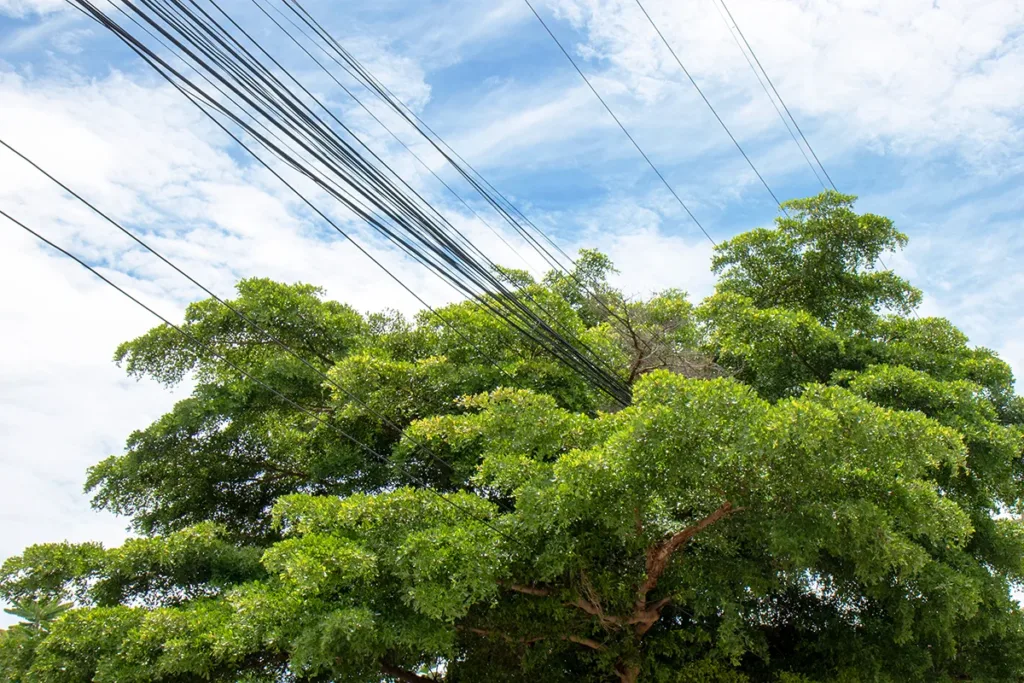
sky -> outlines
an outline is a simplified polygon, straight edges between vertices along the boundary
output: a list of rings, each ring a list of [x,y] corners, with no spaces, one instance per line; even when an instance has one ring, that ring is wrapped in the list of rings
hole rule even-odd
[[[995,349],[1024,374],[1024,232],[1024,161],[1024,0],[727,0],[729,10],[839,190],[859,196],[857,209],[887,215],[911,238],[908,248],[885,262],[925,291],[921,314],[949,316],[976,344]],[[354,247],[316,218],[286,189],[107,32],[58,0],[0,0],[0,137],[123,224],[145,236],[168,257],[218,294],[228,297],[236,280],[255,275],[322,285],[329,296],[368,311],[389,307],[413,313],[420,305]],[[580,78],[523,0],[358,0],[347,3],[311,0],[305,6],[355,55],[567,251],[590,246],[608,253],[619,267],[618,285],[636,296],[675,286],[699,299],[712,291],[711,246]],[[122,450],[127,436],[158,417],[189,391],[130,379],[110,360],[117,345],[153,327],[155,319],[0,217],[0,482],[0,560],[36,542],[96,540],[115,545],[126,536],[126,520],[93,510],[82,488],[87,467]],[[632,0],[533,0],[536,9],[710,236],[717,241],[774,220],[774,202]],[[737,46],[719,0],[644,0],[644,6],[779,199],[807,196],[822,189]],[[202,293],[7,151],[0,147],[0,209],[67,247],[172,320]],[[474,217],[259,15],[251,0],[224,0],[224,8],[248,26],[348,123],[494,259],[518,268],[524,265],[479,218]],[[337,215],[357,241],[432,305],[454,300],[450,288],[388,247],[339,209]],[[437,155],[378,106],[377,114],[443,178],[454,180]]]

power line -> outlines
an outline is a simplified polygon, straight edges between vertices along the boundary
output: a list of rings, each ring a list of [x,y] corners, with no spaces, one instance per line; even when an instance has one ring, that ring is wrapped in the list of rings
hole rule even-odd
[[[717,2],[720,2],[733,26],[726,21],[726,25],[735,42],[736,37],[732,33],[732,27],[734,27],[737,33],[746,47],[757,66],[756,70],[746,53],[737,41],[737,46],[746,59],[748,64],[760,83],[761,79],[758,69],[763,73],[765,79],[785,111],[786,115],[793,125],[817,164],[834,192],[839,192],[838,188],[828,173],[779,92],[761,63],[754,50],[745,36],[731,12],[725,0],[710,0],[718,7]],[[818,174],[817,170],[807,157],[802,146],[796,139],[786,119],[779,110],[774,100],[765,88],[765,91],[783,122],[786,126],[805,159],[824,189],[829,189]],[[880,255],[877,259],[884,269],[892,271]],[[916,317],[920,317],[915,308],[913,312]],[[761,84],[764,89],[764,83]]]
[[[729,32],[730,36],[754,74],[760,86],[785,126],[791,137],[818,181],[824,189],[828,187],[822,179],[818,170],[808,157],[807,152],[797,138],[792,126],[780,109],[774,97],[769,93],[767,85],[755,66],[747,52],[740,43],[731,24],[729,22],[716,0],[710,0]]]
[[[268,13],[259,0],[252,0],[253,4],[284,33],[339,87],[353,100],[411,156],[443,186],[451,194],[484,225],[529,268],[530,264],[519,252],[514,246],[510,244],[500,232],[492,226],[453,188],[358,97],[347,87],[290,32]],[[270,6],[306,38],[323,51],[323,47],[314,41],[301,27],[275,7]]]
[[[395,140],[402,146],[403,150],[407,152],[436,179],[478,219],[498,237],[528,268],[529,265],[519,252],[506,241],[497,230],[479,215],[457,192],[452,186],[448,184],[428,165],[382,121],[352,92],[343,84],[315,57],[292,34],[267,12],[258,0],[252,0],[253,4],[272,22],[274,26],[287,35],[302,51],[350,97],[366,112]],[[567,333],[574,343],[579,345],[598,359],[598,354],[576,335],[564,327],[558,320],[557,316],[552,314],[546,307],[526,290],[523,295],[550,317],[563,333]],[[212,4],[226,16],[231,24],[235,26],[265,54],[272,60],[275,66],[282,67],[255,40],[220,8],[215,1],[211,0]],[[468,248],[476,252],[490,268],[497,269],[498,265],[468,240],[462,240]],[[309,40],[310,36],[288,18],[292,26]],[[602,359],[601,364],[607,372],[611,373]],[[560,263],[548,261],[557,269]],[[284,17],[289,18],[279,10],[275,10]],[[331,115],[336,121],[337,118]]]
[[[275,12],[284,17],[301,34],[370,93],[375,95],[405,121],[431,145],[453,169],[469,183],[515,231],[526,239],[550,266],[565,273],[583,289],[593,295],[599,306],[611,317],[624,324],[628,324],[619,314],[606,304],[602,296],[580,279],[574,270],[566,267],[552,254],[536,242],[529,234],[527,226],[539,235],[575,268],[578,264],[564,250],[455,150],[408,105],[375,76],[304,8],[299,0],[281,0],[284,5],[325,44],[320,44],[305,30],[275,7]],[[320,68],[379,122],[377,117],[326,69],[324,65],[314,58]],[[262,11],[266,12],[257,0],[252,0]],[[467,205],[474,215],[480,216]],[[293,42],[299,42],[289,34]]]
[[[414,224],[402,223],[402,227],[423,243],[421,229],[425,228],[435,241],[439,239],[444,251],[440,253],[429,239],[425,244],[430,253],[440,257],[441,264],[432,257],[426,259],[436,271],[441,266],[442,272],[451,280],[451,273],[444,268],[454,268],[461,278],[469,277],[478,286],[484,286],[484,293],[496,288],[498,297],[496,301],[501,304],[510,304],[504,312],[494,307],[489,299],[481,299],[478,293],[475,297],[525,334],[536,337],[539,325],[542,337],[547,339],[546,347],[571,365],[583,363],[584,373],[589,372],[594,381],[610,386],[609,375],[598,369],[588,360],[518,301],[515,295],[510,292],[491,274],[494,270],[492,262],[484,270],[448,239],[443,236],[443,232],[429,223],[423,224],[424,215],[417,211],[410,212],[410,205],[404,201],[399,205],[406,218],[412,220]],[[179,2],[173,0],[169,4],[177,7],[179,12],[183,13],[186,20],[191,20],[194,26],[213,38],[234,57],[238,58],[237,49],[250,61],[243,66],[252,70],[255,65],[263,74],[267,74],[266,69],[260,65],[246,49],[219,26],[216,21],[200,8],[205,20],[200,20]],[[263,48],[212,0],[211,4],[235,26],[291,80],[337,123],[341,126],[365,148],[365,144],[311,93],[306,89]],[[417,200],[427,206],[430,211],[441,220],[445,230],[458,234],[454,228],[414,190],[404,183],[384,161],[367,148],[374,158],[412,192]],[[299,126],[310,123],[310,114],[322,126],[318,117],[300,106],[297,110],[300,116],[298,123],[287,109],[282,111],[292,123]],[[276,79],[271,77],[263,79],[274,91],[276,98],[288,98],[287,89]],[[383,189],[392,201],[399,201],[400,197],[392,187]],[[314,135],[327,135],[330,142],[330,131],[321,127],[313,130]],[[422,260],[425,253],[415,247],[412,252]],[[159,3],[143,1],[143,3],[158,11]],[[222,54],[217,52],[211,53],[207,50],[208,57],[223,58]],[[468,293],[465,282],[453,282]],[[169,21],[165,10],[160,15],[165,21]],[[179,23],[173,25],[179,32],[183,32]],[[295,111],[295,100],[287,102]],[[188,36],[195,45],[194,33]],[[226,37],[235,47],[223,42]],[[319,149],[323,149],[323,142],[318,142]],[[205,46],[201,42],[197,44],[202,50]],[[210,25],[218,31],[219,35],[211,30]],[[380,183],[379,175],[374,182]],[[522,326],[529,321],[529,327]],[[626,396],[624,390],[619,396]],[[278,106],[279,100],[272,103]],[[261,87],[259,94],[264,94]],[[365,172],[366,166],[360,167]],[[479,278],[483,278],[484,285]],[[408,243],[403,243],[408,248]]]
[[[410,187],[372,150],[242,29],[248,39],[272,61],[277,70],[291,80],[371,155],[388,175],[378,170],[335,132],[235,38],[194,2],[202,17],[176,0],[140,0],[148,11],[129,1],[125,5],[188,56],[199,73],[205,73],[243,101],[247,107],[317,160],[316,168],[286,152],[226,106],[168,64],[128,32],[86,0],[72,2],[110,30],[230,134],[210,111],[228,118],[286,164],[308,178],[414,258],[548,352],[620,402],[628,404],[628,386],[595,364],[593,352],[588,357],[554,330],[496,277],[495,271],[471,256],[463,245],[472,246],[443,216]],[[384,212],[384,220],[362,206],[364,200]],[[349,188],[340,192],[339,180]],[[406,196],[401,184],[413,194]],[[248,152],[253,152],[232,135]]]
[[[673,48],[640,0],[636,0],[636,3],[674,59],[696,90],[750,167],[780,209],[785,213],[786,211],[782,204],[735,137],[683,63],[677,53]]]
[[[553,32],[529,0],[524,0],[528,7],[563,54],[623,132],[676,200],[701,231],[714,246],[718,245],[691,211],[662,173],[636,141],[632,135],[597,90]]]
[[[771,89],[775,94],[789,118],[792,122],[799,135],[804,142],[834,191],[839,191],[829,175],[793,116],[781,95],[776,88],[769,75],[762,65],[755,52],[743,33],[724,0],[720,0],[722,5],[740,37],[763,74]]]
[[[292,347],[236,307],[219,296],[131,231],[126,228],[5,141],[0,138],[0,145],[13,153],[122,233],[135,242],[228,310],[244,323],[271,341],[325,381],[400,434],[405,431],[387,416],[369,406],[363,399],[342,385],[304,358]],[[454,472],[455,467],[435,454],[425,443],[415,438],[410,438],[416,445],[425,450],[427,455]]]
[[[201,347],[205,347],[207,352],[227,364],[244,377],[258,384],[294,408],[312,417],[335,431],[352,443],[381,460],[384,465],[390,464],[387,458],[363,442],[328,421],[322,416],[307,409],[276,389],[246,371],[215,350],[212,345],[199,339],[183,328],[175,324],[109,279],[76,255],[61,247],[16,219],[0,208],[0,215],[7,219],[53,249],[74,261],[121,294],[174,330],[184,338]],[[502,531],[493,525],[475,515],[463,506],[439,493],[420,480],[421,487],[470,518],[478,522],[503,538],[525,548],[525,544]],[[202,359],[201,355],[192,349],[197,358]]]
[[[532,236],[513,214],[517,215],[555,249],[571,262],[571,258],[543,231],[528,219],[503,195],[449,145],[410,107],[399,98],[318,22],[298,0],[282,0],[283,4],[325,44],[319,44],[300,28],[296,27],[334,62],[370,92],[375,95],[419,133],[491,206],[520,235],[555,269],[567,270],[551,253]]]

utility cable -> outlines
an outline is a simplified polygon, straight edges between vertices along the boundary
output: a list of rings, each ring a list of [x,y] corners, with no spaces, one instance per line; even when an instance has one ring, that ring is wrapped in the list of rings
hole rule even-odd
[[[226,34],[213,33],[218,27],[204,11],[204,18],[195,28],[206,32],[200,41],[193,28],[187,34],[180,21],[196,20],[196,15],[179,3],[173,2],[162,4],[141,0],[160,20],[168,23],[169,29],[155,21],[131,2],[125,4],[207,70],[233,92],[266,116],[286,116],[279,122],[275,117],[269,120],[325,166],[339,170],[331,159],[339,159],[348,164],[355,163],[359,177],[380,187],[388,201],[397,202],[392,210],[385,210],[390,218],[407,227],[409,219],[427,228],[429,240],[441,240],[426,243],[431,251],[415,253],[417,248],[396,233],[361,213],[328,187],[323,188],[390,238],[397,240],[400,246],[431,263],[433,268],[469,294],[466,287],[486,285],[485,292],[492,288],[498,291],[493,300],[486,299],[481,302],[527,336],[540,334],[549,341],[542,343],[564,362],[581,369],[598,385],[602,383],[622,398],[629,395],[607,383],[608,375],[599,370],[520,302],[488,272],[473,263],[464,251],[439,231],[441,224],[432,228],[430,221],[423,223],[425,214],[401,197],[392,185],[379,185],[385,179],[346,149],[338,146],[339,139],[324,136],[330,134],[322,121],[286,92],[282,85],[239,44],[225,42]],[[220,64],[235,64],[235,71],[226,74],[211,68],[199,55],[186,48],[170,31],[176,28],[183,37]],[[95,18],[113,31],[139,53],[141,45],[103,14],[92,8],[90,3],[80,2]],[[201,92],[199,88],[171,68],[171,74],[165,73],[166,69],[155,67],[171,82],[178,80],[191,90]],[[274,154],[323,187],[323,183],[278,149],[273,149]],[[259,132],[251,129],[212,100],[206,103],[218,108],[257,139],[261,138]],[[375,195],[366,195],[369,186],[357,184],[353,188],[372,201]],[[166,12],[173,5],[185,14],[183,18],[176,18]],[[216,41],[224,51],[217,53],[211,51],[211,41]],[[243,74],[242,81],[227,79],[232,73]],[[152,64],[155,54],[139,54]],[[276,108],[277,114],[270,114],[267,106]],[[504,315],[494,307],[504,307]],[[528,328],[522,324],[533,320]],[[261,144],[267,145],[266,139],[260,139]],[[259,104],[253,97],[261,99],[263,104]],[[469,270],[459,263],[469,265]]]
[[[547,24],[529,0],[524,1],[563,54],[606,110],[679,204],[712,244],[717,246],[717,244],[704,227],[683,201],[676,191],[642,148],[597,90]]]
[[[7,149],[107,222],[187,280],[237,317],[245,324],[275,344],[344,395],[401,435],[406,431],[385,415],[371,407],[359,396],[339,383],[307,360],[292,347],[229,302],[220,297],[141,238],[108,215],[2,139],[0,145]],[[422,440],[410,437],[411,441],[421,448],[438,463],[455,472],[455,466],[436,455]]]
[[[676,62],[703,100],[752,170],[773,199],[775,203],[784,213],[788,213],[780,201],[740,144],[704,93],[662,32],[640,0],[634,0]]]
[[[784,124],[789,134],[800,151],[802,156],[823,189],[828,189],[817,168],[811,161],[803,145],[799,142],[792,126],[783,113],[775,99],[768,90],[767,85],[755,66],[747,52],[740,43],[733,26],[726,17],[716,0],[709,0],[722,20],[729,32],[730,36],[754,74],[760,86],[772,105],[780,119]]]
[[[327,420],[323,416],[309,410],[284,394],[246,371],[215,350],[209,343],[199,339],[182,327],[178,326],[109,279],[85,261],[50,240],[13,217],[1,208],[0,215],[7,219],[54,250],[71,259],[118,292],[174,330],[184,338],[197,346],[206,347],[206,352],[224,362],[244,377],[256,383],[291,406],[324,424],[369,454],[381,460],[382,464],[388,465],[390,461],[384,456],[369,446]],[[420,480],[421,487],[470,518],[478,522],[503,538],[525,548],[525,544],[502,531],[495,526],[473,514],[467,508],[444,496]],[[202,359],[202,355],[193,350],[197,358]]]
[[[564,250],[455,150],[408,105],[375,76],[304,8],[299,0],[281,0],[284,5],[325,44],[320,44],[292,20],[287,20],[308,40],[367,90],[375,95],[420,134],[495,210],[506,221],[519,233],[527,237],[524,225],[530,227],[571,264],[572,269],[563,265],[549,251],[537,249],[536,241],[528,239],[551,267],[564,273],[584,290],[593,295],[596,302],[611,317],[626,325],[626,321],[606,303],[601,295],[580,279],[576,272],[578,265]]]
[[[755,52],[743,33],[724,0],[720,0],[723,7],[735,27],[737,32],[759,68],[764,75],[772,91],[778,99],[789,118],[792,122],[802,140],[803,140],[818,166],[827,179],[833,190],[839,191],[829,175],[793,116],[781,95],[776,88],[769,75],[762,65]]]

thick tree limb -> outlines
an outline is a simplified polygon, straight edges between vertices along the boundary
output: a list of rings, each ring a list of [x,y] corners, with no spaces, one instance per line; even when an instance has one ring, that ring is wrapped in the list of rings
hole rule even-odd
[[[738,510],[732,506],[732,502],[726,501],[717,509],[706,517],[676,533],[667,539],[649,548],[647,552],[646,563],[646,570],[647,578],[637,591],[636,614],[646,612],[648,608],[646,602],[648,594],[656,587],[659,580],[666,569],[672,556],[675,551],[703,530]]]
[[[547,589],[524,585],[503,583],[505,587],[512,591],[539,597],[547,597],[551,595],[551,591]]]
[[[579,597],[576,601],[564,603],[567,606],[575,607],[597,618],[602,625],[607,628],[619,628],[622,624],[622,619],[616,616],[606,615],[599,606],[589,601]]]
[[[565,640],[570,641],[595,650],[604,650],[604,645],[592,639],[573,635],[561,636]]]

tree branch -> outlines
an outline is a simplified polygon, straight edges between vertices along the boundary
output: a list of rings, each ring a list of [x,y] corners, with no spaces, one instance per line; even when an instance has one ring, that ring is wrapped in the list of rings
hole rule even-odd
[[[517,584],[502,583],[500,583],[510,590],[529,595],[540,597],[548,597],[552,595],[552,592],[548,589],[541,588]]]
[[[676,550],[703,530],[719,521],[725,517],[739,510],[733,507],[731,502],[726,501],[717,509],[706,517],[676,533],[664,541],[649,548],[647,552],[646,565],[647,578],[638,590],[636,610],[637,614],[647,611],[646,599],[648,594],[656,587],[661,576],[667,568],[669,561]]]
[[[592,649],[600,651],[604,649],[604,645],[592,639],[588,638],[571,635],[561,637],[565,640],[570,641]]]
[[[619,628],[622,624],[622,619],[619,617],[606,615],[600,607],[589,601],[583,598],[578,598],[574,602],[563,603],[567,606],[575,607],[590,615],[595,616],[602,625],[607,628]]]

